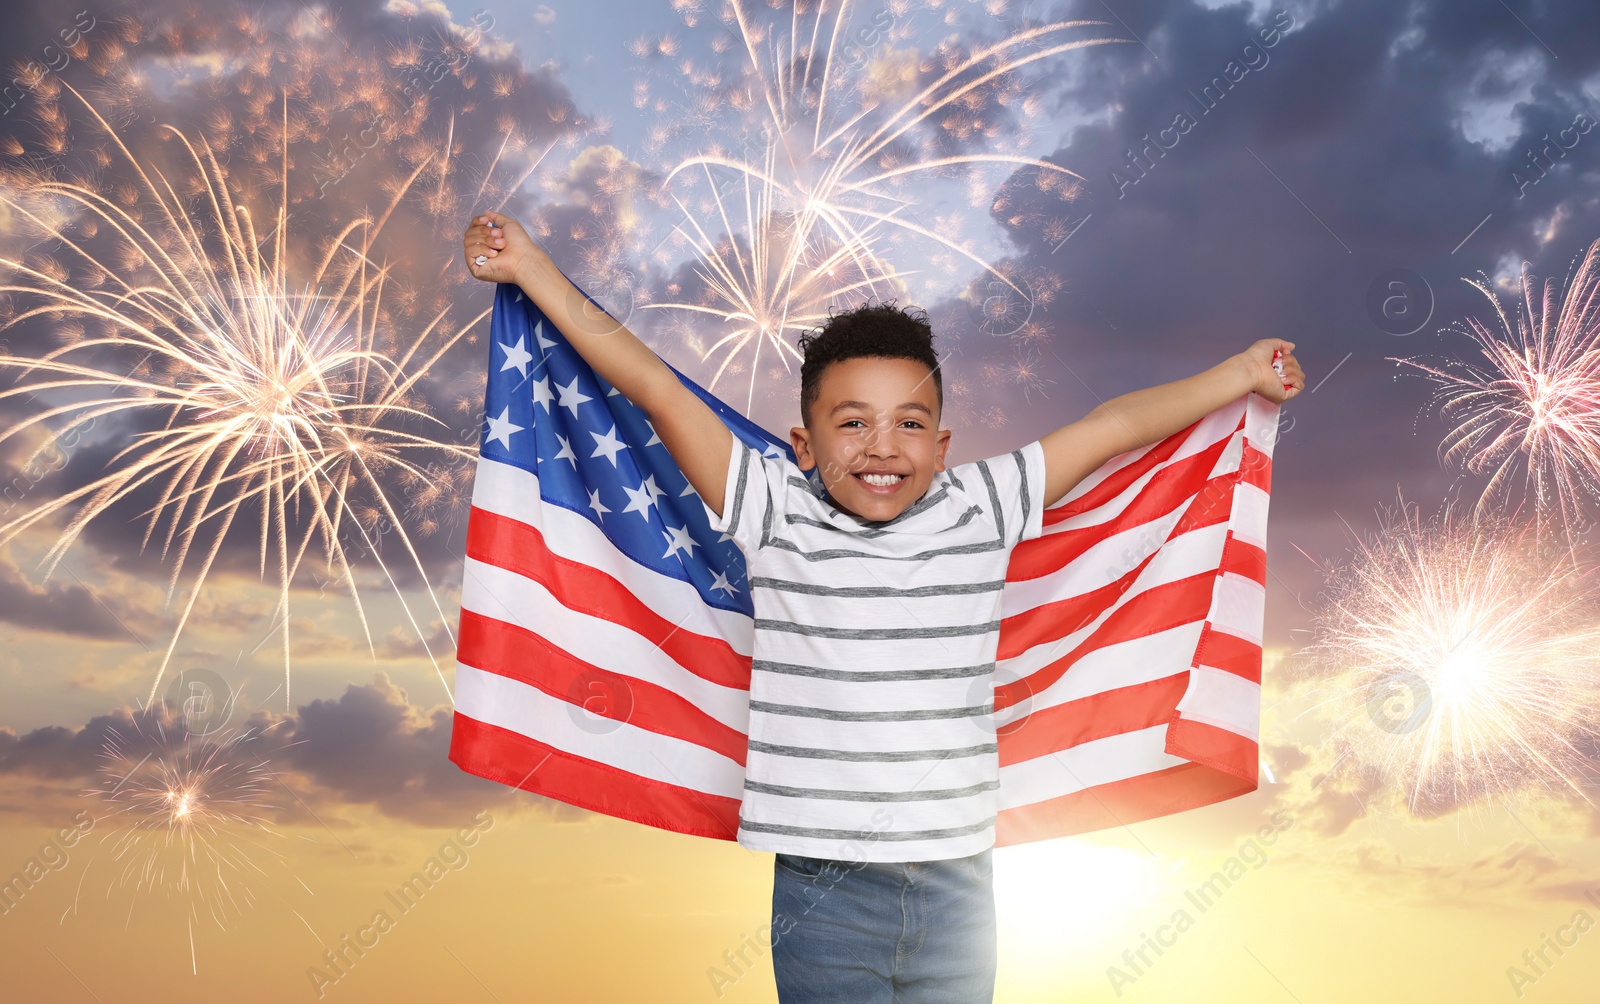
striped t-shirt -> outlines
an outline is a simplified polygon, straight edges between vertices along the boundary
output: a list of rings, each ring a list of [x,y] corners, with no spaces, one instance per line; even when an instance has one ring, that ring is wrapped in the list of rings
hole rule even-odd
[[[754,620],[747,763],[737,841],[751,849],[849,861],[922,861],[968,856],[993,846],[999,773],[992,695],[1002,587],[1013,546],[1042,533],[1043,446],[1036,440],[1012,452],[939,471],[923,496],[890,521],[866,522],[831,506],[818,479],[781,455],[767,455],[735,438],[728,465],[723,518],[705,507],[712,528],[730,535],[746,557]]]

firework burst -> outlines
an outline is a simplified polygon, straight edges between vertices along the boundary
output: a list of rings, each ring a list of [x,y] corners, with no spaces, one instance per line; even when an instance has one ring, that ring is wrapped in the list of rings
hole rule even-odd
[[[680,202],[693,233],[690,241],[701,263],[697,273],[705,284],[705,302],[694,304],[671,302],[643,306],[696,312],[720,318],[727,330],[702,356],[727,349],[709,385],[713,386],[752,342],[749,412],[762,348],[770,345],[785,365],[802,360],[789,337],[826,321],[828,304],[860,288],[877,290],[900,276],[874,254],[869,243],[870,230],[842,243],[818,238],[810,208],[788,212],[775,204],[776,189],[768,182],[752,188],[752,179],[746,174],[742,179],[744,216],[739,227],[731,220],[719,192],[714,199],[725,236],[715,241]]]
[[[270,876],[262,861],[279,868],[288,859],[271,845],[282,838],[265,814],[280,807],[266,800],[274,781],[270,767],[252,748],[259,731],[223,729],[207,736],[191,731],[186,719],[161,702],[133,715],[127,735],[115,728],[109,730],[100,755],[100,784],[84,794],[98,797],[97,822],[105,821],[99,845],[107,851],[113,873],[106,886],[107,899],[118,889],[129,892],[128,923],[139,901],[158,894],[184,903],[193,951],[193,924],[209,918],[219,929],[254,904],[253,883]],[[80,892],[96,862],[91,860],[78,884]]]
[[[663,148],[680,130],[703,136],[708,127],[728,130],[732,118],[743,136],[760,135],[756,156],[736,156],[716,148],[680,158],[665,175],[664,186],[704,175],[711,193],[678,201],[690,225],[678,231],[705,265],[709,304],[657,303],[720,316],[735,329],[716,346],[733,346],[716,375],[722,375],[734,353],[752,344],[757,354],[769,338],[784,347],[783,331],[823,305],[857,290],[904,292],[899,273],[887,263],[888,244],[903,238],[930,241],[932,262],[943,275],[974,265],[1012,295],[985,297],[986,311],[1003,299],[1011,301],[998,318],[1022,324],[1031,316],[1032,296],[1004,269],[982,257],[951,220],[929,225],[914,219],[911,181],[939,176],[964,176],[975,207],[992,200],[982,170],[1031,170],[1040,189],[1070,200],[1079,194],[1082,177],[1046,160],[1005,152],[963,152],[965,144],[995,142],[1003,126],[990,107],[1038,111],[1023,98],[1022,70],[1039,61],[1088,46],[1128,39],[1066,37],[1070,32],[1104,22],[1064,21],[1024,28],[970,50],[947,43],[926,58],[904,51],[876,62],[859,43],[861,34],[848,34],[850,3],[819,3],[808,14],[795,4],[786,29],[752,19],[744,3],[734,0],[725,15],[745,63],[737,75],[713,71],[687,57],[678,63],[691,100],[670,105],[676,122],[652,133],[652,144]],[[729,182],[761,211],[748,213],[742,234],[730,225],[723,195]],[[731,235],[718,243],[707,236],[695,217],[721,218]],[[740,247],[751,262],[777,263],[761,269],[723,260],[723,247]],[[641,40],[632,47],[636,55],[671,55],[662,44]],[[889,41],[893,30],[874,18],[873,43]],[[636,105],[650,106],[649,86],[636,87]],[[690,4],[679,8],[693,26],[700,7]]]
[[[384,352],[378,339],[389,268],[372,261],[372,241],[429,158],[399,187],[383,216],[346,222],[302,283],[292,283],[287,217],[287,100],[283,101],[282,191],[270,233],[258,234],[249,207],[236,201],[210,145],[168,127],[187,153],[189,171],[176,184],[198,195],[199,213],[183,202],[167,174],[136,159],[111,125],[85,100],[85,106],[127,162],[145,205],[135,214],[86,185],[39,176],[0,182],[0,205],[76,259],[98,281],[76,284],[58,260],[0,259],[10,278],[0,289],[32,303],[9,318],[12,325],[40,316],[63,325],[92,325],[98,332],[36,357],[0,357],[20,380],[0,397],[89,392],[91,398],[50,406],[0,433],[0,441],[70,412],[74,426],[110,415],[165,415],[164,426],[137,434],[114,458],[112,472],[0,525],[1,543],[61,510],[74,515],[43,560],[47,577],[86,524],[147,483],[163,480],[141,547],[167,517],[162,555],[178,542],[167,597],[169,603],[193,544],[208,530],[208,547],[150,691],[153,700],[185,624],[235,518],[255,509],[262,575],[271,557],[279,582],[286,703],[289,697],[289,590],[301,560],[316,538],[330,569],[345,577],[369,644],[373,641],[345,552],[345,540],[360,542],[394,583],[358,513],[357,499],[387,520],[427,586],[427,575],[382,480],[395,472],[426,482],[426,471],[409,458],[418,452],[470,458],[471,448],[416,435],[403,427],[414,422],[444,424],[413,405],[417,380],[483,315],[451,334],[440,331],[444,310],[395,353]],[[83,233],[115,234],[115,261],[107,261],[83,241]],[[447,619],[428,585],[427,593],[442,621]],[[298,542],[290,538],[300,520],[307,524]],[[424,635],[401,600],[413,628]]]
[[[1600,303],[1600,240],[1590,246],[1562,295],[1552,279],[1540,284],[1524,262],[1515,319],[1509,316],[1487,280],[1466,280],[1490,299],[1497,325],[1472,318],[1456,329],[1474,340],[1483,357],[1481,365],[1453,360],[1439,367],[1412,360],[1397,360],[1423,371],[1438,388],[1429,404],[1439,404],[1443,416],[1454,423],[1441,446],[1441,457],[1489,479],[1479,502],[1480,512],[1509,505],[1520,494],[1519,506],[1531,503],[1533,524],[1541,535],[1556,525],[1570,533],[1588,519],[1586,511],[1600,495]]]
[[[1361,542],[1353,560],[1329,574],[1329,597],[1318,617],[1318,642],[1306,651],[1330,695],[1319,705],[1332,712],[1337,728],[1330,738],[1342,759],[1376,770],[1406,789],[1409,807],[1447,807],[1510,794],[1524,788],[1580,788],[1573,778],[1584,763],[1583,745],[1600,735],[1600,611],[1594,599],[1596,569],[1503,519],[1463,518],[1449,509],[1426,523],[1402,498],[1398,512],[1386,513],[1376,539]]]

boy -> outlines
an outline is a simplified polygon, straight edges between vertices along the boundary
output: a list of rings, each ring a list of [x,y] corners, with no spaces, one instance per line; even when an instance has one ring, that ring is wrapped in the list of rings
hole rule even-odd
[[[463,237],[469,270],[483,281],[516,283],[558,327],[591,368],[641,409],[703,503],[712,529],[727,533],[745,554],[755,618],[746,773],[737,840],[746,847],[775,853],[771,944],[779,1001],[991,1001],[996,957],[991,857],[999,780],[992,693],[1001,592],[1012,547],[1042,534],[1042,512],[1112,457],[1169,436],[1250,390],[1280,404],[1304,385],[1289,342],[1268,338],[1197,376],[1114,398],[1079,420],[1007,454],[948,469],[944,462],[952,431],[940,429],[942,382],[926,319],[885,305],[836,314],[822,330],[802,337],[801,425],[790,429],[796,462],[745,447],[648,347],[615,321],[586,309],[586,300],[512,218],[489,212],[472,220]],[[1281,348],[1281,379],[1272,365]]]

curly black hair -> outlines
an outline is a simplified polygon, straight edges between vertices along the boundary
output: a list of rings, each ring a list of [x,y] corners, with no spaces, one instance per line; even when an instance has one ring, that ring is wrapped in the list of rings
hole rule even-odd
[[[877,304],[866,303],[856,308],[835,314],[821,327],[800,336],[795,345],[804,356],[801,371],[801,406],[803,423],[810,428],[812,408],[820,394],[820,378],[829,364],[857,357],[905,358],[924,363],[930,368],[941,415],[943,404],[942,381],[937,357],[933,348],[933,333],[925,312],[918,308],[901,308],[890,302]]]

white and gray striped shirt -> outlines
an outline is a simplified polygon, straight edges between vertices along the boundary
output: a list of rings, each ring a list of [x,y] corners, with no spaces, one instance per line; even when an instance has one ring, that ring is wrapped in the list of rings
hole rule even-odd
[[[1013,546],[1042,533],[1044,455],[1038,439],[1008,454],[939,471],[925,494],[891,521],[867,522],[833,508],[816,477],[782,456],[766,456],[735,437],[727,474],[723,520],[706,506],[712,528],[730,535],[745,555],[755,619],[746,774],[737,841],[751,849],[849,861],[924,861],[967,856],[993,846],[999,774],[992,697],[1002,587]]]

